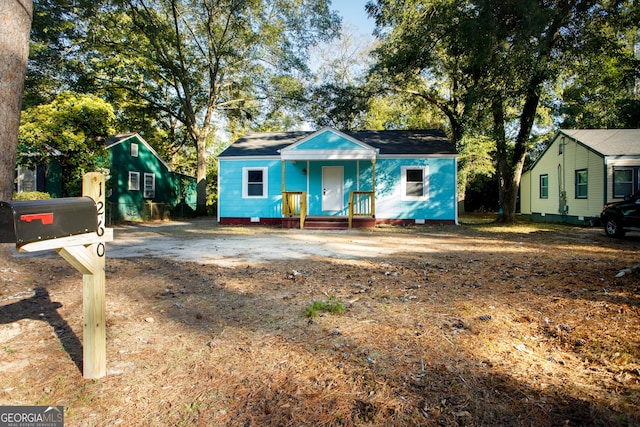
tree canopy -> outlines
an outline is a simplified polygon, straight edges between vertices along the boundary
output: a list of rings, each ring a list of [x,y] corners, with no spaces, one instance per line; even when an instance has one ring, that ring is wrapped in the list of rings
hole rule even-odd
[[[55,159],[60,163],[64,172],[62,176],[62,188],[64,196],[81,196],[82,177],[85,173],[108,168],[108,158],[104,142],[112,134],[115,116],[111,105],[95,95],[79,95],[69,92],[62,92],[50,103],[36,106],[23,111],[19,137],[18,156],[22,165],[46,163]]]
[[[158,118],[168,135],[175,137],[175,144],[189,144],[197,151],[198,209],[203,212],[206,201],[207,145],[214,131],[225,131],[230,120],[253,120],[268,109],[269,101],[285,79],[295,77],[295,72],[305,72],[308,47],[317,41],[331,38],[339,26],[339,18],[329,10],[326,2],[321,0],[206,0],[202,1],[178,0],[113,0],[92,20],[85,53],[92,79],[111,94],[126,93],[126,97],[136,99],[158,112]]]
[[[410,91],[436,105],[448,117],[450,134],[459,147],[465,135],[485,135],[495,140],[495,161],[500,180],[501,206],[504,212],[503,220],[513,222],[520,177],[534,128],[546,124],[541,119],[548,116],[544,109],[549,94],[562,76],[574,76],[576,61],[586,55],[596,58],[625,56],[620,31],[634,25],[637,33],[637,21],[628,18],[638,14],[638,3],[632,1],[556,0],[477,0],[462,2],[451,0],[410,0],[399,2],[388,0],[378,0],[367,3],[367,10],[376,19],[377,33],[383,42],[378,51],[377,72],[389,74],[389,83],[398,89]],[[607,32],[603,28],[618,29]]]
[[[376,21],[377,41],[358,39],[346,30],[339,39],[340,19],[325,0],[122,0],[84,1],[36,0],[29,68],[24,99],[27,109],[53,102],[57,94],[66,90],[97,95],[113,106],[116,131],[137,131],[179,170],[198,176],[198,211],[203,212],[212,188],[211,161],[221,140],[233,139],[247,129],[286,130],[300,127],[305,120],[315,126],[331,125],[341,129],[400,129],[444,127],[459,150],[459,173],[461,194],[470,179],[495,172],[499,175],[501,204],[507,221],[512,221],[520,175],[531,148],[557,127],[631,127],[640,125],[638,45],[639,4],[635,1],[557,0],[403,0],[370,0],[366,9]],[[323,52],[316,52],[315,76],[309,68],[309,48],[318,42],[336,40]]]

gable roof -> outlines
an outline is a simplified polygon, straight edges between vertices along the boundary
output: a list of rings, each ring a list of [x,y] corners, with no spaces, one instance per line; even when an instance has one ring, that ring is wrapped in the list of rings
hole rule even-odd
[[[550,149],[557,140],[565,135],[602,157],[611,156],[636,156],[640,155],[640,129],[567,129],[558,131],[553,138],[551,142],[531,165],[527,168],[527,172],[533,170]]]
[[[160,155],[137,133],[131,132],[132,133],[120,134],[116,135],[110,138],[106,142],[105,147],[108,149],[123,142],[133,138],[137,139],[141,143],[159,160],[163,166],[165,166],[168,172],[173,172],[172,168],[168,165]]]
[[[376,158],[379,151],[371,146],[362,142],[355,138],[332,128],[326,127],[305,137],[279,151],[282,159],[283,160],[321,160],[330,158],[333,159],[353,159],[370,160]]]
[[[370,131],[338,132],[378,150],[380,155],[441,155],[456,156],[457,152],[454,146],[448,139],[442,130],[421,130],[417,131],[409,130],[390,130],[386,131]],[[234,142],[217,157],[222,158],[253,157],[280,157],[280,151],[309,137],[321,131],[298,131],[296,132],[261,133],[248,134]]]
[[[569,130],[561,130],[560,132],[572,138],[595,151],[603,156],[611,156],[640,155],[640,129],[571,129]]]

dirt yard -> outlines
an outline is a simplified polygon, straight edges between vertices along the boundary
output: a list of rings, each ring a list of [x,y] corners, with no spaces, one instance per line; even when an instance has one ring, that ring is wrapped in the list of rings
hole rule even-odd
[[[116,228],[116,242],[107,249],[107,377],[95,381],[82,378],[82,276],[57,255],[17,257],[9,245],[0,245],[0,405],[64,405],[66,426],[601,426],[639,426],[640,418],[640,232],[619,240],[606,238],[602,230],[527,224],[506,227],[478,223],[448,227],[382,228],[371,231],[290,233],[266,228],[222,228],[198,221],[184,225]],[[344,313],[320,312],[316,318],[305,314],[313,303],[342,304]],[[173,252],[198,248],[203,258]],[[230,254],[222,250],[226,246],[243,249]],[[117,246],[118,237],[130,239],[128,244]],[[264,240],[265,236],[279,237],[278,244]],[[125,249],[136,245],[140,249],[128,254]],[[164,246],[153,243],[166,238]]]

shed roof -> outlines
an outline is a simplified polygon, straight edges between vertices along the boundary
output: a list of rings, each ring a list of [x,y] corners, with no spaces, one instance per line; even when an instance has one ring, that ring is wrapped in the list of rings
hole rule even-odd
[[[454,146],[448,139],[443,131],[437,130],[388,130],[386,131],[366,131],[344,132],[348,136],[379,150],[379,155],[443,155],[456,156],[457,152]],[[314,131],[297,131],[295,132],[263,133],[249,134],[237,140],[222,152],[218,157],[262,157],[279,156],[281,150],[317,132]]]
[[[604,156],[640,155],[640,129],[572,129],[560,131]]]

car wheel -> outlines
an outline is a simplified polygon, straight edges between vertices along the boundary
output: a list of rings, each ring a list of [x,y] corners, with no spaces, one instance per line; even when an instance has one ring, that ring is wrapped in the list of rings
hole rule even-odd
[[[607,235],[611,237],[623,237],[625,233],[624,232],[619,221],[615,217],[610,217],[605,220],[604,228]]]

